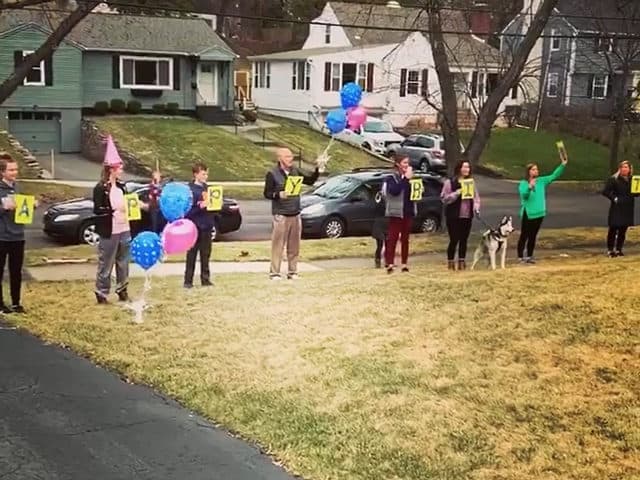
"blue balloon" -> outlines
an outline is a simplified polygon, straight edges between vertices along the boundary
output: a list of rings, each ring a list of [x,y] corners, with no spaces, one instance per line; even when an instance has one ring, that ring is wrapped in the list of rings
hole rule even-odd
[[[334,135],[341,132],[346,128],[347,124],[347,117],[346,112],[342,109],[334,109],[336,110],[329,111],[325,119],[325,124],[328,129],[330,133]]]
[[[160,210],[167,221],[172,222],[185,216],[193,206],[193,195],[190,188],[186,185],[181,183],[172,182],[164,186],[161,193],[159,201]]]
[[[131,243],[130,250],[131,257],[134,262],[145,270],[147,270],[155,265],[160,260],[163,251],[161,239],[159,235],[150,231],[143,231],[134,237]]]
[[[351,82],[344,85],[340,91],[341,103],[343,109],[345,110],[356,107],[360,104],[362,97],[363,92],[361,87],[355,83]]]

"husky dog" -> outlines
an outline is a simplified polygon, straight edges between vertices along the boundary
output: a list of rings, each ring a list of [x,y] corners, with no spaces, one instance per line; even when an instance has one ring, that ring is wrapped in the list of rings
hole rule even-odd
[[[483,257],[487,256],[492,270],[496,270],[496,256],[499,251],[501,254],[501,269],[506,268],[507,239],[514,230],[511,216],[504,216],[496,229],[491,228],[483,233],[481,240],[474,254],[474,260],[471,269],[472,271],[476,265]]]

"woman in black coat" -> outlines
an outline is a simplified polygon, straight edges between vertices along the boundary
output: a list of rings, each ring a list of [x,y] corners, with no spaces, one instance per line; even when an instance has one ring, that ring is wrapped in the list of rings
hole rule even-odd
[[[611,203],[608,218],[608,223],[609,229],[607,239],[607,248],[609,257],[625,256],[622,252],[628,227],[634,226],[634,206],[636,194],[631,194],[632,171],[632,167],[629,161],[624,161],[619,164],[618,172],[608,179],[603,190],[602,194],[609,199]]]

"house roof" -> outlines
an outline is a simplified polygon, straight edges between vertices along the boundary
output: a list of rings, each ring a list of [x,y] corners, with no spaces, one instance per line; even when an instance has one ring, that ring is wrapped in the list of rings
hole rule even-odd
[[[604,33],[627,33],[640,34],[640,24],[638,20],[640,10],[637,3],[632,1],[594,0],[560,0],[556,9],[558,13],[553,16],[565,16],[566,20],[578,30],[583,31],[592,31]]]
[[[262,55],[248,56],[247,60],[280,60],[284,61],[289,60],[305,60],[311,57],[328,54],[345,52],[363,48],[371,48],[383,45],[367,45],[363,47],[342,46],[340,47],[324,47],[303,49],[271,53]],[[393,43],[389,47],[393,47]]]
[[[87,50],[97,50],[155,52],[195,55],[215,47],[232,58],[236,55],[208,24],[203,18],[184,18],[152,16],[91,13],[74,28],[67,38]],[[58,25],[65,16],[33,10],[16,10],[14,11],[3,11],[0,17],[0,32],[5,32],[29,23],[35,24],[50,30]]]

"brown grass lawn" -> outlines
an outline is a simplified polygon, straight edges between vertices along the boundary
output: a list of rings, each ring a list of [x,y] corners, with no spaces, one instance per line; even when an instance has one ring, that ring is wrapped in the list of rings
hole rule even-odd
[[[557,260],[533,267],[511,268],[505,271],[448,274],[443,268],[417,267],[410,274],[389,276],[381,272],[349,270],[309,274],[297,282],[270,283],[263,275],[234,275],[219,277],[215,290],[183,291],[179,278],[155,279],[150,298],[152,305],[142,325],[133,325],[130,314],[115,306],[94,307],[90,285],[81,283],[28,284],[25,296],[30,315],[9,320],[48,340],[66,345],[135,381],[150,385],[248,439],[258,442],[292,471],[310,479],[500,479],[529,480],[550,479],[600,480],[640,478],[640,320],[634,300],[640,295],[640,258]],[[141,284],[136,280],[131,293],[140,292]]]
[[[338,239],[302,240],[301,260],[308,261],[372,256],[374,241],[367,237],[350,237]],[[576,228],[574,229],[544,229],[540,235],[539,248],[549,250],[567,250],[570,254],[572,250],[583,248],[604,248],[603,243],[606,237],[606,228]],[[270,259],[270,241],[254,241],[250,242],[216,242],[212,250],[213,261],[265,261]],[[43,264],[43,258],[54,259],[66,258],[73,259],[85,259],[89,261],[96,261],[95,249],[85,245],[27,250],[26,262],[27,266],[35,266]],[[446,248],[448,238],[444,233],[434,235],[413,235],[411,241],[411,255],[421,254],[442,253]],[[628,234],[627,245],[631,247],[640,245],[640,229],[631,229]],[[469,258],[472,255],[479,237],[477,232],[471,236]],[[184,255],[168,257],[169,262],[184,261]],[[511,241],[511,248],[515,248],[515,241]],[[513,238],[517,238],[517,232]]]

